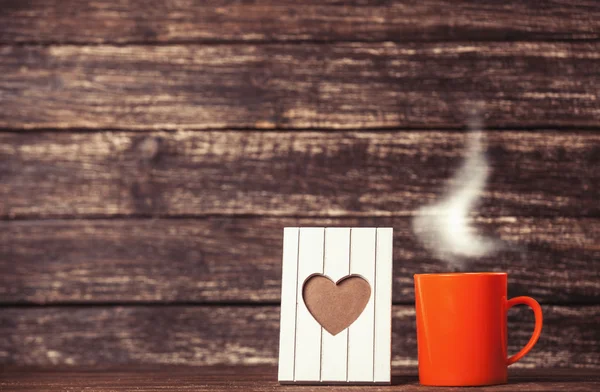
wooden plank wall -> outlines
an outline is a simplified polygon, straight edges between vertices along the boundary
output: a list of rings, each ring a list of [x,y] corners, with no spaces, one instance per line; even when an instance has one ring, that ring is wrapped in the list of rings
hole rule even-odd
[[[468,107],[482,102],[492,173],[474,221],[480,229],[519,246],[467,264],[470,271],[503,270],[510,272],[509,296],[530,294],[542,302],[545,314],[544,332],[535,350],[515,366],[600,368],[600,4],[588,1],[422,1],[257,0],[253,1],[129,0],[1,0],[0,5],[0,331],[0,365],[219,364],[276,364],[283,226],[394,226],[393,367],[416,366],[412,273],[449,270],[418,243],[411,232],[411,217],[417,208],[436,199],[463,157]],[[529,339],[534,319],[526,308],[510,310],[509,349],[513,353]]]

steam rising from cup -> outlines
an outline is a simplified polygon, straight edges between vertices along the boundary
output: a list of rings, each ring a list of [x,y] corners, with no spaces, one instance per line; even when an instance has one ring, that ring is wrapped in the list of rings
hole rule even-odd
[[[437,258],[448,262],[455,268],[462,269],[467,259],[483,257],[492,254],[500,248],[500,242],[494,239],[483,236],[471,224],[469,216],[474,210],[478,202],[487,180],[489,172],[489,166],[483,148],[485,139],[479,122],[474,122],[470,127],[465,158],[463,164],[448,182],[446,191],[440,200],[433,204],[420,208],[413,220],[413,231],[421,243]]]

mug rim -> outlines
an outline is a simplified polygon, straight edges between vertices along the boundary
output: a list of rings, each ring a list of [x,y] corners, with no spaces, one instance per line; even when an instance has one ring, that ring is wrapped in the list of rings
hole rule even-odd
[[[507,272],[448,272],[446,273],[426,273],[414,274],[414,277],[425,277],[429,276],[434,277],[447,277],[470,276],[507,276]]]

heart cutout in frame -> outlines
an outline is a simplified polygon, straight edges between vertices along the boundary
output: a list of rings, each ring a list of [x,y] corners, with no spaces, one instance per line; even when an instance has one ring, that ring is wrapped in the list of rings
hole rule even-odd
[[[361,315],[369,301],[371,294],[371,287],[367,280],[358,275],[348,275],[335,282],[325,275],[319,274],[313,274],[304,281],[302,294],[304,301],[310,313],[321,326],[332,335],[334,336],[349,327]]]

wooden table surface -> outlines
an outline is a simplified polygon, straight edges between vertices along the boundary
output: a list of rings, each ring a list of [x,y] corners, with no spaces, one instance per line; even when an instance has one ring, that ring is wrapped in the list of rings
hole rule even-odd
[[[74,390],[97,391],[169,391],[173,390],[214,391],[303,391],[317,389],[327,389],[348,390],[346,386],[319,388],[314,386],[278,385],[277,380],[277,370],[273,367],[171,367],[167,366],[159,368],[152,367],[90,368],[59,368],[55,369],[6,367],[0,372],[0,391],[69,391]],[[488,386],[482,389],[489,391],[600,391],[600,371],[593,369],[517,369],[509,373],[510,382],[506,385]],[[391,386],[353,386],[352,390],[366,390],[370,392],[385,391],[456,391],[462,388],[444,388],[419,386],[416,370],[406,370],[394,373]],[[480,388],[464,388],[472,392]]]

